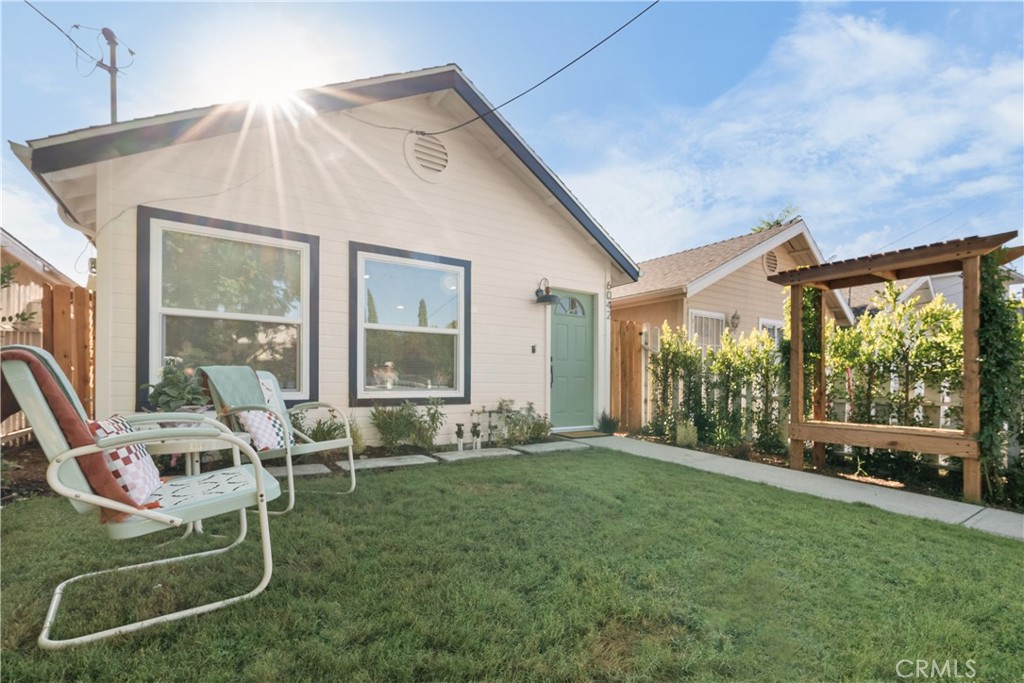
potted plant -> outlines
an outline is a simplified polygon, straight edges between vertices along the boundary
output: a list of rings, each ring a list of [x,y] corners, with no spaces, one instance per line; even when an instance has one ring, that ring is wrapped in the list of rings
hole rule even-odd
[[[202,412],[213,409],[208,396],[194,372],[194,368],[185,366],[179,359],[167,359],[161,371],[161,379],[155,384],[146,384],[142,387],[150,389],[148,401],[153,410],[160,412]]]

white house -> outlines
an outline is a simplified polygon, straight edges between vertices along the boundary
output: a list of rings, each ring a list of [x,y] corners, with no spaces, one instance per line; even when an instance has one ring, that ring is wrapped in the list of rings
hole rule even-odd
[[[290,103],[274,107],[245,102],[196,109],[74,131],[12,146],[23,163],[54,198],[63,220],[89,237],[97,247],[97,413],[135,410],[144,398],[139,385],[155,380],[166,357],[179,357],[190,363],[246,363],[275,371],[290,401],[325,400],[349,407],[365,427],[370,405],[443,398],[449,429],[502,398],[533,402],[560,429],[591,427],[608,402],[609,332],[608,291],[639,276],[635,265],[455,65],[298,91]]]

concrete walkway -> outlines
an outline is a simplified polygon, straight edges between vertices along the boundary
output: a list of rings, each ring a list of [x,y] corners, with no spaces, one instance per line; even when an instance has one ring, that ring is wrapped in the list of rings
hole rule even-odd
[[[780,488],[833,500],[865,503],[894,513],[940,521],[1024,541],[1024,515],[976,505],[805,472],[798,471],[622,437],[611,436],[578,440],[584,443],[619,451],[642,457],[673,463],[705,471],[767,484]]]

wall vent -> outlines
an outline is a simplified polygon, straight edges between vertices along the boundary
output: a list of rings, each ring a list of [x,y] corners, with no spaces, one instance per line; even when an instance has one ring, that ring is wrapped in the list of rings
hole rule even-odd
[[[420,178],[430,182],[440,182],[449,165],[450,159],[448,151],[443,142],[434,136],[411,134],[406,138],[405,145],[406,159],[410,167]]]
[[[778,268],[778,257],[774,251],[769,251],[764,256],[764,269],[769,275],[777,272]]]

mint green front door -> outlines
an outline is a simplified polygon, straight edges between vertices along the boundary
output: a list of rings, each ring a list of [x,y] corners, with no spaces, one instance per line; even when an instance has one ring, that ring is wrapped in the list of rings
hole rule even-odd
[[[595,368],[593,296],[555,291],[560,301],[551,306],[552,323],[551,392],[551,420],[554,428],[586,427],[591,429],[594,425],[594,376]]]

